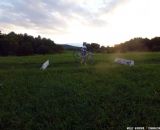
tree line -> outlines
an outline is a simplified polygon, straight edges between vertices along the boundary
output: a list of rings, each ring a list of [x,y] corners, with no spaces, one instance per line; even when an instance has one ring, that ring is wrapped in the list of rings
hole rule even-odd
[[[120,44],[114,46],[115,51],[118,52],[126,52],[139,51],[137,52],[146,51],[160,51],[160,37],[154,37],[156,38],[152,38],[151,40],[147,38],[135,38]]]
[[[39,37],[41,36],[35,37],[31,36],[25,33],[26,34],[17,34],[13,32],[11,32],[7,34],[2,34],[0,30],[0,54],[1,56],[16,55],[21,56],[37,54],[46,54],[61,53],[65,49],[63,45],[58,45],[54,43],[55,42],[49,39]],[[145,38],[135,38],[130,40],[123,43],[118,44],[113,47],[108,47],[110,46],[104,47],[106,46],[100,46],[100,44],[96,43],[89,43],[85,42],[87,47],[88,51],[104,53],[108,53],[125,52],[134,52],[134,51],[138,52],[149,51],[160,51],[160,37],[156,37],[151,39]]]
[[[126,52],[139,52],[150,51],[154,52],[156,51],[160,51],[160,37],[156,37],[151,39],[145,38],[135,38],[130,40],[123,43],[117,44],[113,47],[108,47],[110,46],[104,47],[106,46],[100,46],[100,44],[96,43],[92,43],[90,44],[85,42],[88,49],[89,50],[95,52],[103,52],[110,53],[123,52],[121,53]]]
[[[25,33],[26,34],[17,34],[13,32],[11,32],[7,34],[2,34],[0,31],[0,54],[1,56],[16,55],[21,56],[37,54],[43,54],[54,53],[58,53],[63,52],[63,47],[54,43],[55,42],[49,39],[39,37],[41,36],[35,37],[31,36]]]

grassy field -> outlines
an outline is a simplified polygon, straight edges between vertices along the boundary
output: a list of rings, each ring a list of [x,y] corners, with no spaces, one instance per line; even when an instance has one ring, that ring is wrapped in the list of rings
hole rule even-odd
[[[72,54],[68,52],[68,53],[52,55],[19,57],[0,57],[0,130],[49,130],[53,129],[60,130],[88,129],[105,130],[124,130],[130,126],[160,126],[160,53],[136,53],[114,54],[95,54],[95,63],[92,65],[82,65],[75,63]],[[135,66],[131,67],[124,65],[118,65],[113,62],[115,57],[127,58],[135,60]],[[48,59],[50,60],[50,66],[44,71],[40,70],[41,63]]]

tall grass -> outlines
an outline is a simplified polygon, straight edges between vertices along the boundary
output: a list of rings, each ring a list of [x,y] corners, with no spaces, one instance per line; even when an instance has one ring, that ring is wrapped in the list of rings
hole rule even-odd
[[[53,55],[42,55],[22,57],[0,57],[0,129],[5,130],[23,130],[66,129],[94,129],[101,130],[105,129],[110,130],[123,130],[130,126],[159,126],[160,118],[160,53],[137,53],[115,54],[95,54],[95,63],[92,65],[81,65],[75,62],[71,53],[63,53],[65,54]],[[135,60],[135,66],[131,67],[123,65],[118,65],[113,62],[115,57],[127,58]],[[41,64],[48,59],[50,60],[50,65],[45,71],[41,71],[40,68]]]

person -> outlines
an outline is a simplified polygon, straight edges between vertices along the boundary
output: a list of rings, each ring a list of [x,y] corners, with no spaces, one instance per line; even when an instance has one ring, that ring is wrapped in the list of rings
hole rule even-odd
[[[84,42],[82,47],[81,50],[81,64],[86,64],[86,60],[87,50],[86,43]]]

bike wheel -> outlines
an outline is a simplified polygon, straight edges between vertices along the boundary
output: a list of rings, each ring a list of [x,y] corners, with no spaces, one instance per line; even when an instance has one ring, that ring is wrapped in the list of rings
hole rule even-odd
[[[76,62],[80,62],[81,60],[81,52],[79,51],[74,51],[73,54],[74,59]]]
[[[94,64],[94,54],[90,52],[89,52],[87,56],[87,63],[92,64]]]

